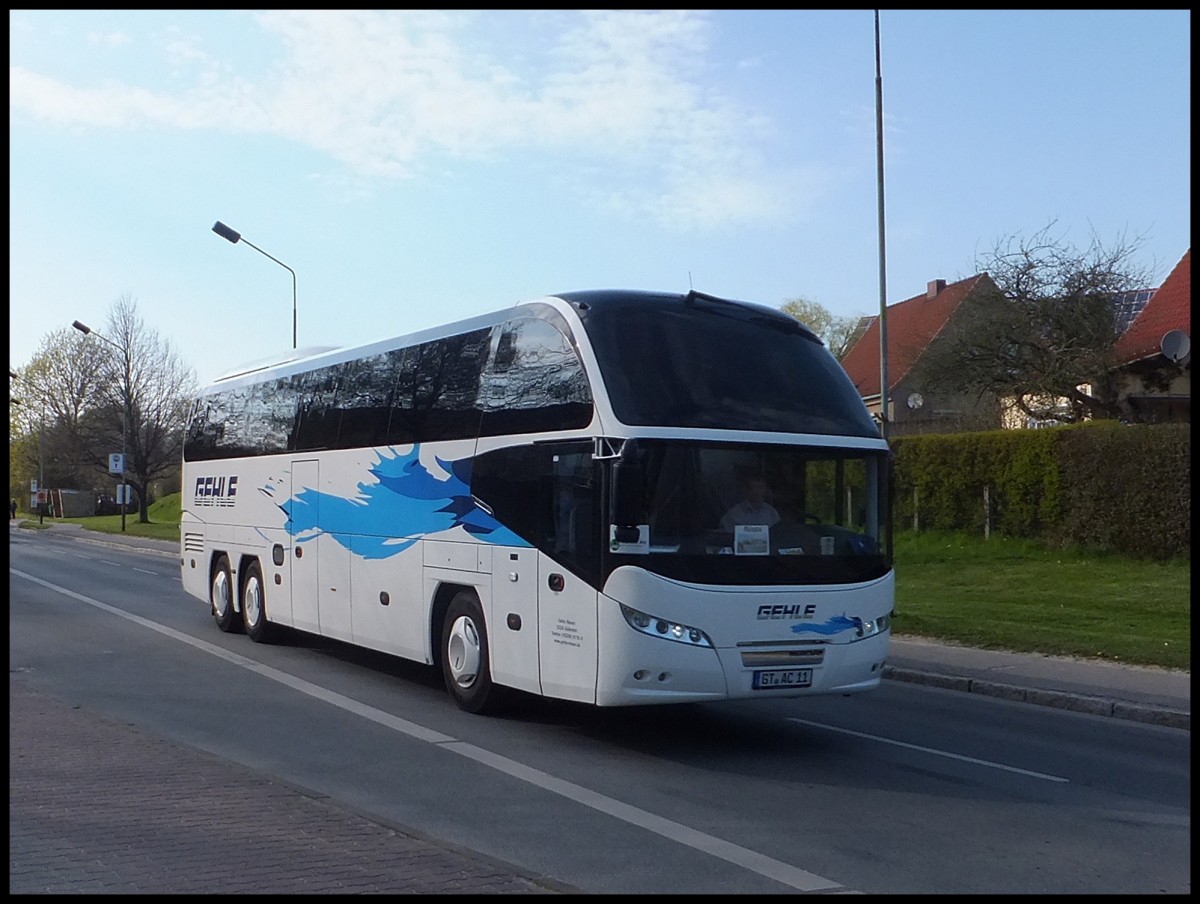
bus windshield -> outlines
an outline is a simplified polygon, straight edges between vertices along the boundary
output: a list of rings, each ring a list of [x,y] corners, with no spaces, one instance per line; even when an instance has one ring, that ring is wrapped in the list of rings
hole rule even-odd
[[[889,570],[888,501],[888,453],[801,445],[772,445],[664,440],[641,440],[627,444],[618,469],[615,492],[625,498],[612,506],[609,547],[618,564],[631,563],[665,575],[712,583],[844,583],[875,579]],[[635,492],[619,484],[632,481],[640,485]]]

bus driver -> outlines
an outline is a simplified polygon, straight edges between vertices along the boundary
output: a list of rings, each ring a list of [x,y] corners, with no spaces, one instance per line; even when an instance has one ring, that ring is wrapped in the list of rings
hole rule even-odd
[[[725,512],[720,521],[720,526],[723,531],[733,533],[737,525],[764,525],[771,527],[780,522],[780,514],[767,500],[767,484],[763,475],[751,473],[743,479],[744,498]]]

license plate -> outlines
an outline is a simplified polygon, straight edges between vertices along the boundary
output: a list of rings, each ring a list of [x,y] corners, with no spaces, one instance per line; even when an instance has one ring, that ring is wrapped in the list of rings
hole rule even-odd
[[[812,680],[812,669],[794,669],[792,670],[761,670],[753,672],[752,689],[797,688],[810,687]]]

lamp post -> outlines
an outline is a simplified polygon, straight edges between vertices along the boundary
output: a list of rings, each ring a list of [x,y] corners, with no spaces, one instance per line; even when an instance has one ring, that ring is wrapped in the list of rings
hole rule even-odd
[[[38,391],[41,401],[41,412],[39,424],[38,450],[39,454],[39,468],[38,491],[39,496],[45,491],[44,480],[44,453],[43,446],[45,403],[44,391],[41,387],[34,384],[34,388]],[[29,386],[30,381],[22,377],[15,371],[10,368],[10,378],[19,379]],[[44,523],[44,507],[39,501],[38,505],[39,523]]]
[[[297,348],[297,302],[296,275],[294,270],[290,267],[244,238],[240,233],[218,220],[212,227],[213,232],[232,243],[237,244],[240,240],[286,269],[291,273],[293,284],[293,348]]]
[[[890,427],[888,372],[885,234],[884,203],[884,176],[882,86],[880,51],[879,11],[875,9],[876,111],[877,153],[877,194],[879,249],[880,359],[880,425],[881,435],[886,441],[889,437]]]
[[[126,532],[126,512],[128,492],[125,476],[127,452],[127,438],[129,423],[129,370],[128,351],[90,328],[76,319],[71,326],[87,335],[94,335],[121,353],[125,366],[125,384],[122,388],[123,404],[122,443],[121,465],[119,494],[121,507],[121,531]]]

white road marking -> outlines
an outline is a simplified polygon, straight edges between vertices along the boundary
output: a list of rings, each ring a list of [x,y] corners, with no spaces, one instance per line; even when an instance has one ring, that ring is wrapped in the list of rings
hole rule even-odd
[[[826,724],[793,717],[788,720],[826,730],[837,732],[930,754],[996,769],[1017,773],[1036,778],[1059,783],[1068,783],[1070,779],[1032,771],[922,746]]]

